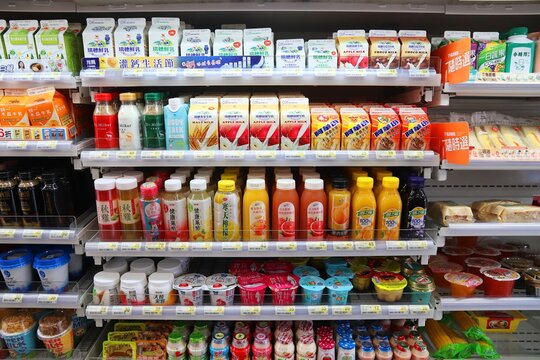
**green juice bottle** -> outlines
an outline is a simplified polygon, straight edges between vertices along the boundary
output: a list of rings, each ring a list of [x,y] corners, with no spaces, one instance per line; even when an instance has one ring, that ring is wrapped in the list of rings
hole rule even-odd
[[[145,149],[165,149],[165,135],[164,116],[162,99],[163,97],[161,93],[146,93],[144,97],[146,104],[143,113],[143,145]]]

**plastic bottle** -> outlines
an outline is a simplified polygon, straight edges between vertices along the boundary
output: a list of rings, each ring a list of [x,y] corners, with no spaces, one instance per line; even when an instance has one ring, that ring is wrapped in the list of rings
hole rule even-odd
[[[146,182],[140,187],[141,195],[140,203],[141,209],[142,225],[145,241],[159,241],[162,229],[163,229],[163,222],[161,204],[158,187],[154,182]]]
[[[363,341],[357,351],[357,356],[358,360],[374,360],[376,356],[374,348],[371,342],[369,341]]]
[[[118,196],[115,186],[115,179],[101,179],[96,179],[94,183],[96,198],[97,217],[100,233],[100,237],[102,241],[121,241],[121,227],[119,219]]]
[[[347,338],[343,337],[339,339],[338,345],[337,360],[355,360],[355,343],[353,339],[351,338]]]
[[[189,338],[189,342],[187,347],[189,356],[189,360],[207,360],[208,358],[207,349],[207,345],[204,336],[199,331],[194,331]]]
[[[506,45],[505,71],[509,73],[530,73],[533,71],[535,47],[535,42],[527,38],[528,31],[528,27],[517,27],[509,30],[503,37],[507,38]]]
[[[207,341],[208,341],[210,337],[211,333],[210,331],[208,322],[204,321],[198,321],[194,323],[194,328],[193,332],[198,332],[202,334],[206,342]]]
[[[96,104],[93,115],[95,146],[98,149],[113,149],[119,147],[118,120],[118,115],[113,105],[113,95],[110,93],[96,93],[94,97]]]
[[[368,175],[367,171],[365,171],[360,169],[356,169],[352,171],[351,178],[351,189],[350,187],[351,196],[354,196],[355,192],[357,188],[357,179],[360,177],[367,177]]]
[[[318,343],[317,360],[334,360],[335,358],[335,344],[334,340],[330,337],[328,338],[323,338],[319,339]]]
[[[240,203],[240,199],[237,194],[234,181],[230,180],[220,180],[218,183],[218,190],[214,197],[214,237],[215,241],[239,241],[240,239],[241,220]]]
[[[253,360],[272,360],[272,344],[267,334],[263,333],[255,333],[255,339],[253,339],[253,344],[251,347],[251,351],[253,354]]]
[[[383,169],[379,169],[375,172],[374,183],[373,191],[376,197],[377,199],[379,194],[382,190],[382,182],[385,176],[386,177],[391,177],[392,173],[389,171]]]
[[[10,171],[2,171],[0,174],[0,226],[16,226],[20,225],[20,220],[17,216],[21,214],[20,203],[18,195],[18,181]]]
[[[382,183],[383,189],[377,198],[377,240],[399,240],[400,225],[402,206],[402,202],[399,194],[397,190],[399,186],[399,179],[396,177],[384,177]]]
[[[295,240],[300,220],[299,215],[299,198],[296,190],[295,181],[292,179],[278,179],[276,186],[276,190],[273,196],[272,203],[273,208],[272,215],[272,227],[278,241],[286,241]]]
[[[427,198],[423,190],[425,180],[423,177],[415,176],[414,177],[410,177],[408,182],[410,190],[409,195],[403,207],[404,209],[404,216],[406,216],[406,221],[403,227],[407,230],[405,236],[408,238],[416,238],[421,239],[425,237],[425,226],[427,210]]]
[[[189,241],[212,241],[212,227],[213,223],[212,218],[212,200],[210,195],[207,190],[206,181],[202,179],[193,179],[190,183],[190,193],[187,200],[188,212]]]
[[[167,346],[167,350],[168,360],[186,360],[187,356],[186,349],[186,343],[181,332],[175,330],[170,333],[168,339]]]
[[[301,238],[309,241],[314,240],[323,240],[326,221],[327,203],[327,197],[324,188],[324,183],[322,179],[307,178],[304,185],[305,188],[302,194],[300,204],[300,230]]]
[[[164,109],[165,134],[166,140],[166,149],[173,150],[189,150],[188,116],[189,108],[189,104],[182,101],[182,98],[170,98],[167,105]]]
[[[380,343],[375,352],[377,360],[392,360],[393,356],[393,352],[391,347],[389,343],[386,341],[384,341]]]
[[[349,228],[351,195],[347,188],[347,179],[342,177],[333,179],[332,189],[329,194],[328,201],[328,227],[330,230],[330,237],[336,239],[343,239],[347,237]]]
[[[218,332],[213,335],[212,340],[210,344],[209,350],[210,354],[210,360],[228,360],[230,351],[226,336],[223,332]]]
[[[375,196],[372,190],[373,186],[373,178],[369,177],[358,177],[357,179],[356,190],[353,196],[352,203],[352,209],[351,214],[352,220],[352,238],[355,240],[373,240],[374,237],[376,206],[376,201]]]
[[[243,226],[244,232],[243,237],[245,241],[263,241],[268,240],[268,233],[270,222],[269,199],[268,193],[265,187],[265,181],[261,179],[252,179],[247,180],[246,189],[243,198]]]
[[[41,190],[40,189],[40,181],[30,172],[20,172],[19,175],[20,181],[18,185],[18,195],[20,203],[21,215],[23,215],[22,222],[24,227],[40,227],[41,222],[39,217],[42,213],[43,207]]]
[[[140,187],[144,181],[144,173],[141,171],[127,171],[123,173],[123,177],[128,178],[135,178],[137,181],[137,186]]]
[[[162,100],[162,93],[146,93],[144,97],[146,104],[144,109],[142,126],[143,132],[143,145],[145,149],[165,149],[165,135],[164,118]]]
[[[250,360],[250,347],[248,339],[244,333],[236,333],[233,338],[231,346],[231,360]]]
[[[118,193],[118,197],[119,215],[122,232],[122,238],[125,240],[141,240],[142,230],[140,207],[140,199],[137,184],[137,180],[134,178],[118,178],[116,181],[116,186]]]
[[[274,360],[293,360],[295,355],[295,347],[293,341],[292,330],[291,328],[291,332],[284,332],[277,336],[274,347]]]
[[[121,104],[118,114],[119,138],[119,146],[121,150],[139,150],[142,148],[141,129],[142,115],[136,103],[137,97],[136,93],[121,93],[119,96]]]
[[[176,301],[175,295],[173,291],[174,276],[170,273],[163,273],[155,272],[148,276],[148,286],[149,300],[151,305],[174,305]]]
[[[43,215],[45,215],[42,222],[44,226],[55,228],[58,227],[67,227],[71,221],[65,216],[68,215],[62,192],[59,185],[58,186],[56,175],[53,173],[43,173],[42,178],[43,184],[41,188],[41,192],[43,199]]]
[[[187,207],[186,192],[182,191],[182,184],[180,180],[176,179],[169,179],[164,182],[165,191],[162,194],[162,209],[164,221],[164,239],[167,241],[188,241],[189,237],[188,222]]]
[[[315,360],[317,355],[317,347],[313,338],[311,335],[304,335],[298,340],[296,348],[296,360]]]

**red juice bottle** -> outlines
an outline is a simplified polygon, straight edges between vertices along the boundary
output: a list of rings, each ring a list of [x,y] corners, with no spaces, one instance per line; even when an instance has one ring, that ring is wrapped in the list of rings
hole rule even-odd
[[[95,147],[99,149],[108,149],[119,148],[118,116],[117,111],[113,105],[113,95],[110,93],[97,93],[94,97],[96,104],[93,115]]]
[[[120,241],[121,239],[121,226],[119,217],[118,200],[118,196],[115,184],[115,179],[109,179],[101,178],[94,181],[96,197],[97,217],[100,233],[101,240]]]
[[[147,241],[159,241],[163,227],[163,220],[161,204],[158,187],[154,182],[145,182],[140,188],[141,197],[140,202],[141,210],[142,224],[144,235],[144,239]]]

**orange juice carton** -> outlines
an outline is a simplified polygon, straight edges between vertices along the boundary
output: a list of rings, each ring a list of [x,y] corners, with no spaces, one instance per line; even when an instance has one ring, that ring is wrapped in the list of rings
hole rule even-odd
[[[265,68],[274,68],[274,34],[271,28],[257,28],[253,29],[244,29],[244,56],[262,56],[264,60],[262,67]]]
[[[285,69],[290,70],[292,69],[297,70],[304,69],[306,65],[305,44],[303,39],[287,39],[283,40],[276,40],[276,68],[281,69]]]
[[[87,25],[82,35],[84,48],[84,57],[115,57],[113,34],[116,24],[114,18],[87,18]]]
[[[324,108],[311,108],[311,126],[312,148],[314,150],[340,150],[340,133],[341,125],[338,113],[333,109],[329,107]]]
[[[398,34],[401,45],[401,69],[428,69],[430,64],[431,44],[427,38],[427,33],[423,30],[400,30]]]
[[[348,69],[366,69],[368,66],[369,47],[365,32],[364,30],[338,30],[336,37],[338,56],[338,64],[339,68]]]
[[[219,125],[219,135],[220,133],[219,144],[221,150],[249,150],[249,97],[226,97],[228,96],[220,98]]]
[[[213,56],[243,56],[243,31],[239,29],[229,29],[231,30],[223,29],[216,29],[213,44]]]
[[[401,146],[401,150],[420,150],[422,151],[430,149],[431,125],[427,115],[421,108],[402,108],[398,110],[402,125]]]
[[[119,18],[117,24],[118,24],[114,32],[114,45],[116,57],[125,57],[146,56],[148,53],[148,30],[146,26],[146,18]]]
[[[342,130],[341,135],[341,150],[370,150],[371,124],[368,113],[363,108],[347,107],[342,107],[340,110],[340,114]]]
[[[40,87],[28,89],[28,101],[26,105],[29,120],[32,126],[48,126],[52,127],[61,126],[68,126],[74,123],[71,107],[71,103],[60,93],[55,91],[54,87]]]
[[[0,125],[5,126],[29,126],[30,124],[26,108],[26,104],[28,100],[26,90],[14,90],[16,89],[8,90],[6,88],[5,96],[0,99]]]
[[[8,59],[32,60],[38,58],[34,35],[38,29],[39,25],[37,20],[9,20],[9,28],[3,36],[6,54]]]
[[[308,150],[310,147],[310,118],[309,99],[304,97],[288,97],[280,99],[280,114],[281,136],[281,150]]]
[[[335,40],[331,39],[327,39],[323,40],[309,40],[307,43],[307,69],[337,69],[338,57],[337,53]]]
[[[3,34],[7,27],[7,23],[5,20],[1,19],[0,20],[0,59],[5,59],[7,58],[6,54],[5,49]]]
[[[369,57],[369,67],[376,69],[397,69],[400,65],[400,44],[397,36],[397,32],[393,30],[370,30],[369,33],[370,46]]]
[[[395,111],[389,108],[374,107],[369,110],[369,112],[371,123],[371,150],[398,150],[399,148],[401,133],[401,124],[398,116]]]
[[[218,123],[219,101],[218,97],[196,97],[190,99],[190,106],[188,116],[189,145],[191,150],[218,150],[219,144]]]
[[[250,97],[250,120],[249,124],[250,132],[250,149],[255,150],[275,150],[279,149],[280,141],[280,123],[279,100],[275,95],[271,96],[264,96],[259,95]]]
[[[151,25],[148,32],[149,56],[179,56],[179,48],[181,32],[180,27],[180,22],[179,18],[159,17],[153,17]]]
[[[208,29],[185,29],[182,34],[182,39],[180,49],[181,56],[211,56],[211,48],[210,44],[211,38],[211,31]]]

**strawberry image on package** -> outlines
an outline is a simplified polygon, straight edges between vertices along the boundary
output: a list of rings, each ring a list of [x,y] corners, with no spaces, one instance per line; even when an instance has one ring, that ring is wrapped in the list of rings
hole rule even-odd
[[[274,305],[289,305],[294,304],[297,290],[299,283],[299,279],[297,276],[289,274],[272,274],[267,277],[268,281],[268,285],[272,292],[272,299]]]

